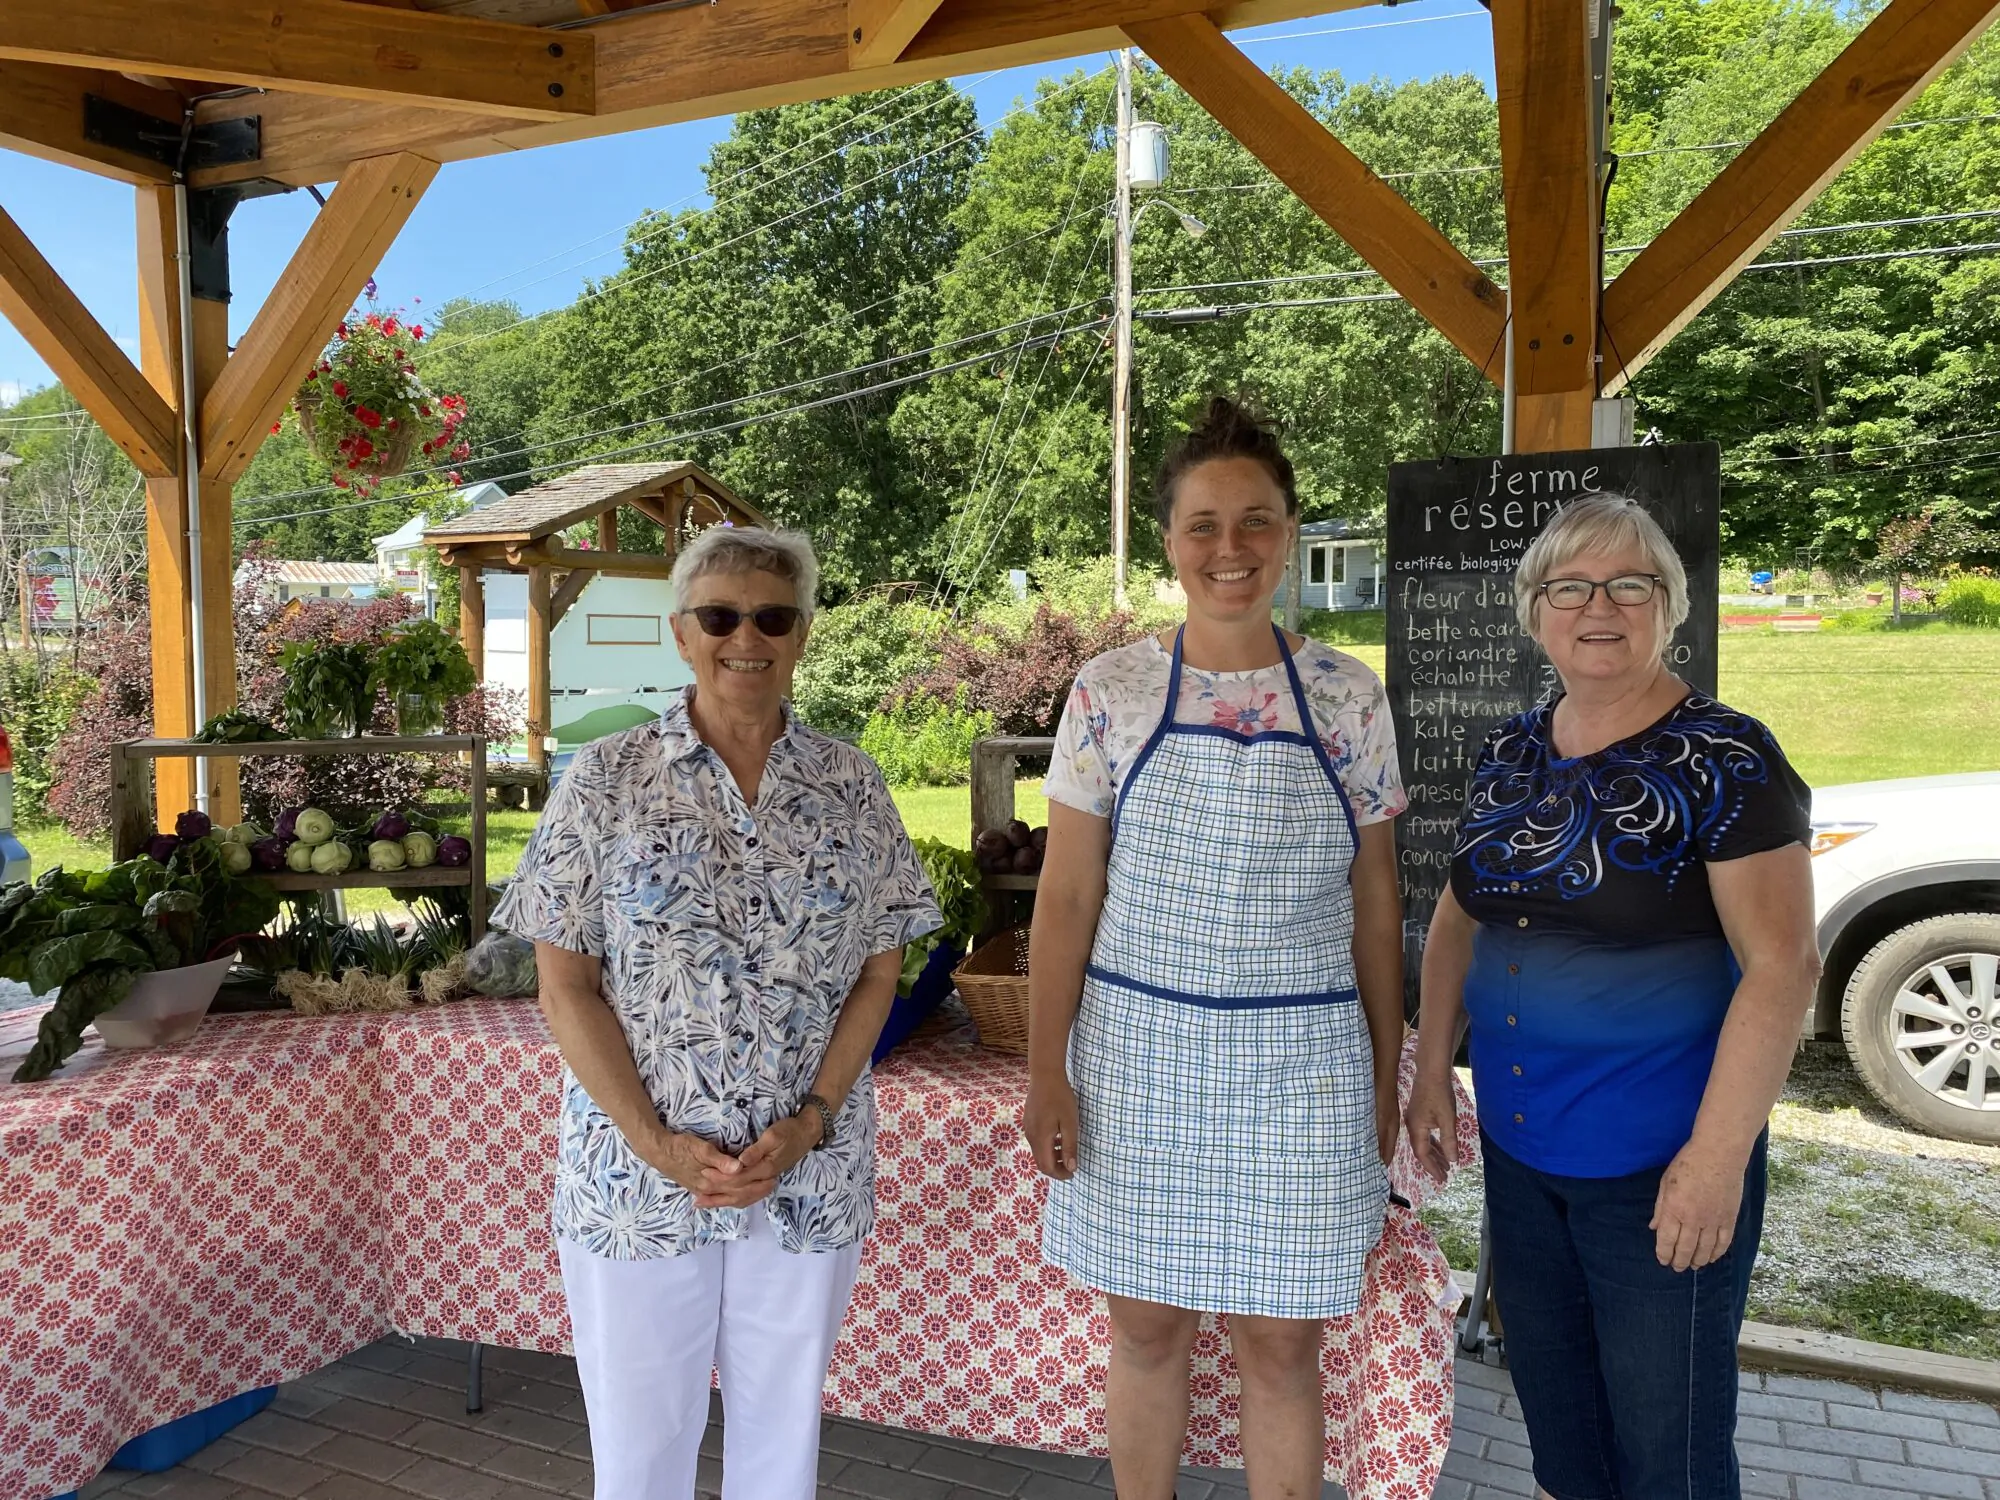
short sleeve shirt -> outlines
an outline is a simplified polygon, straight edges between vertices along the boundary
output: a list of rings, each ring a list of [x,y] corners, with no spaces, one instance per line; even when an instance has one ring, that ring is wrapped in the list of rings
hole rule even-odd
[[[1540,706],[1499,726],[1487,740],[1471,782],[1452,866],[1453,897],[1478,924],[1464,993],[1481,1124],[1499,1148],[1541,1172],[1602,1179],[1655,1169],[1673,1158],[1691,1135],[1739,973],[1711,893],[1707,866],[1809,841],[1810,793],[1764,725],[1703,695],[1691,694],[1649,728],[1588,756],[1561,758],[1550,739],[1552,705]]]
[[[656,722],[584,746],[556,787],[493,921],[514,934],[601,958],[603,990],[663,1123],[738,1153],[810,1092],[843,1005],[866,960],[935,930],[943,923],[931,888],[876,766],[858,751],[787,716],[752,805],[745,804],[726,765],[698,736],[688,714],[689,690]],[[744,1210],[696,1208],[689,1193],[642,1161],[614,1124],[567,1071],[558,1134],[554,1230],[601,1257],[641,1261],[744,1235]],[[810,1154],[781,1179],[765,1205],[784,1250],[815,1253],[858,1243],[873,1222],[873,1083],[864,1071],[835,1121],[833,1144]]]
[[[1109,819],[1124,781],[1165,711],[1172,657],[1156,636],[1093,657],[1080,671],[1062,714],[1044,792],[1050,800]],[[1368,667],[1354,657],[1308,639],[1294,650],[1294,660],[1317,733],[1360,826],[1397,816],[1405,806],[1391,716],[1382,683]],[[1272,731],[1304,732],[1284,663],[1242,672],[1204,672],[1185,665],[1176,723],[1221,726],[1249,736]]]

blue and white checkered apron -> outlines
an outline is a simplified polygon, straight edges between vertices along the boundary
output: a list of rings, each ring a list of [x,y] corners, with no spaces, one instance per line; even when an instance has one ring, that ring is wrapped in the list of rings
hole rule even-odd
[[[1182,675],[1182,643],[1176,638],[1164,715],[1123,783],[1114,814],[1107,893],[1068,1054],[1080,1112],[1076,1175],[1051,1184],[1043,1232],[1043,1256],[1087,1284],[1117,1295],[1202,1311],[1294,1318],[1339,1317],[1358,1307],[1364,1262],[1383,1229],[1389,1187],[1376,1147],[1371,1043],[1354,983],[1350,870],[1357,842],[1351,809],[1318,736],[1288,645],[1278,636],[1303,731],[1243,735],[1226,728],[1175,723]]]

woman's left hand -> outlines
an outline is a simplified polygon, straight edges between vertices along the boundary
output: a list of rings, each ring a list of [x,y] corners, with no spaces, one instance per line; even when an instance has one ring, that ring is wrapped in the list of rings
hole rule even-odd
[[[698,1208],[746,1208],[769,1196],[781,1176],[802,1161],[819,1141],[820,1123],[817,1111],[776,1121],[738,1157],[741,1173],[713,1192],[697,1193],[693,1201]]]
[[[1650,1227],[1656,1234],[1656,1255],[1659,1263],[1679,1272],[1708,1265],[1723,1256],[1732,1242],[1741,1203],[1745,1163],[1691,1141],[1676,1156],[1664,1173]]]

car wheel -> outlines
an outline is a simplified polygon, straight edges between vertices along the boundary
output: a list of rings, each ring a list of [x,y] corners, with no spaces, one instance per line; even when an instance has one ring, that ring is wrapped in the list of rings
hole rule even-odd
[[[2000,1144],[2000,981],[2000,914],[1958,913],[1914,922],[1889,934],[1862,959],[1849,978],[1841,1014],[1848,1053],[1869,1089],[1893,1112],[1917,1128],[1949,1139]]]

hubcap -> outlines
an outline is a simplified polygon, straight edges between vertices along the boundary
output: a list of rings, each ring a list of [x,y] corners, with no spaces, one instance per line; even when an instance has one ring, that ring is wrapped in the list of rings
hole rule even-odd
[[[1996,1056],[1994,1014],[2000,995],[2000,953],[1969,953],[1949,956],[1911,971],[1899,985],[1893,1004],[1893,1046],[1902,1066],[1919,1085],[1939,1100],[1958,1108],[2000,1112],[2000,1056]]]

